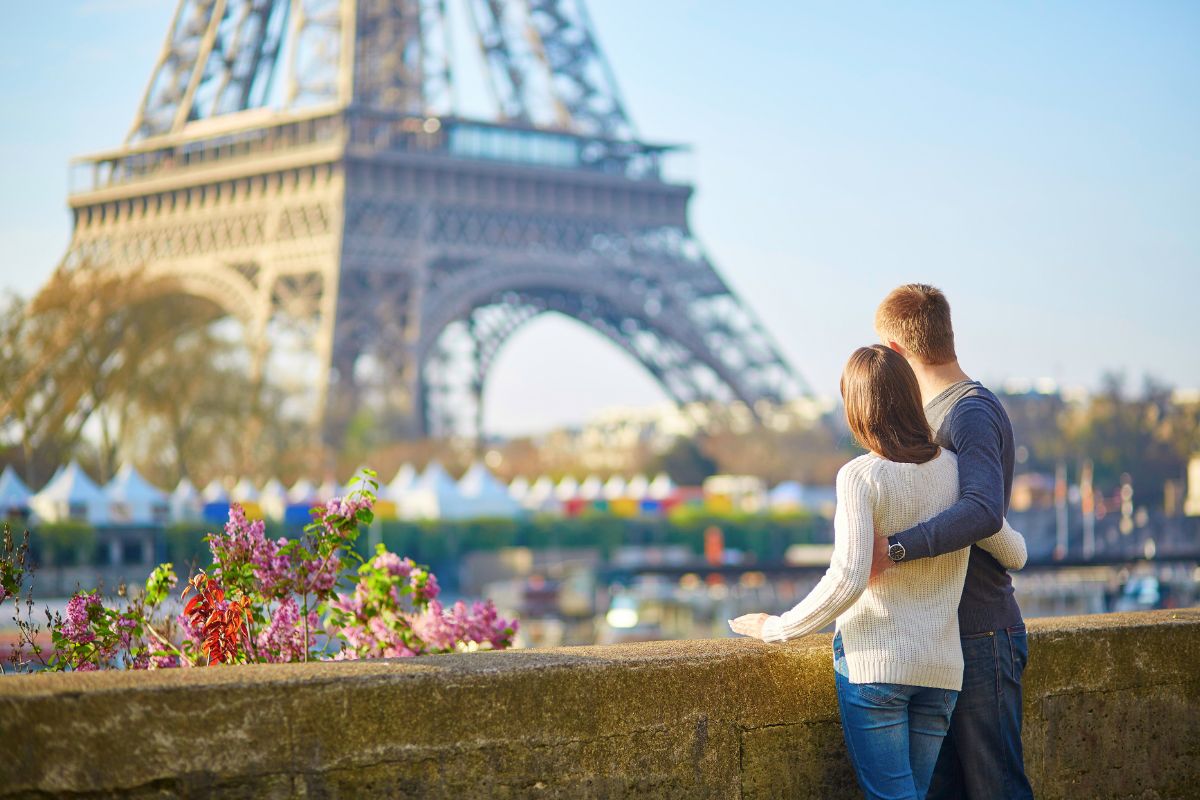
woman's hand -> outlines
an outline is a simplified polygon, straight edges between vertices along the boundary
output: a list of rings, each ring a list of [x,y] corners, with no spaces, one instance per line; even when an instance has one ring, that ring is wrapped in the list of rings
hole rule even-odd
[[[730,627],[735,633],[761,640],[763,626],[769,615],[765,613],[752,613],[728,621]]]

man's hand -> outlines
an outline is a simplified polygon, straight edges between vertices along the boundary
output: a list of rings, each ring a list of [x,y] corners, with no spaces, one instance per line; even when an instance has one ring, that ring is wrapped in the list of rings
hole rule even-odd
[[[736,633],[753,638],[762,640],[762,628],[769,615],[765,613],[752,613],[728,621],[731,629]]]
[[[875,536],[873,542],[872,566],[871,569],[870,580],[875,580],[888,569],[896,565],[888,555],[889,545],[887,536]]]

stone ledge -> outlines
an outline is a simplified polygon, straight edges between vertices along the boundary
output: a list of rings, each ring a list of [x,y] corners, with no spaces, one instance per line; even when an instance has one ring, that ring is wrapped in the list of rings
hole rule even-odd
[[[102,673],[19,676],[0,679],[0,797],[51,796],[474,797],[821,797],[856,793],[841,739],[827,634],[781,645],[731,639],[435,656],[390,661],[268,665],[138,673]],[[1025,680],[1026,766],[1040,797],[1185,797],[1200,776],[1200,609],[1029,621],[1031,657]]]

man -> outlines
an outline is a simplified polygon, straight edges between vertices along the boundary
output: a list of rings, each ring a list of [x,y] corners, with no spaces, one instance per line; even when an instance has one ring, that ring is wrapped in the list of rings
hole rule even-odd
[[[882,341],[905,358],[916,373],[926,414],[937,443],[958,455],[960,500],[935,518],[890,537],[876,537],[873,574],[913,561],[970,547],[969,565],[958,613],[965,667],[962,687],[934,773],[928,798],[1033,798],[1024,770],[1021,739],[1022,677],[1028,654],[1025,628],[1007,571],[992,556],[973,544],[1000,529],[1010,498],[1014,459],[1013,434],[1009,418],[994,394],[964,373],[956,358],[949,305],[942,291],[925,284],[907,284],[892,291],[876,310],[875,328]]]

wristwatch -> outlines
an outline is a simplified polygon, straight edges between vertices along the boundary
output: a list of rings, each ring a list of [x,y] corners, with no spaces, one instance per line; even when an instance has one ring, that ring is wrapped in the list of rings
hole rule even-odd
[[[906,554],[904,546],[898,542],[890,545],[888,549],[888,556],[893,562],[898,563],[903,560]]]

